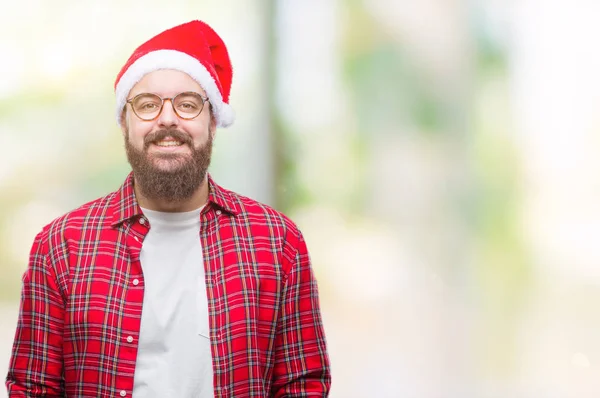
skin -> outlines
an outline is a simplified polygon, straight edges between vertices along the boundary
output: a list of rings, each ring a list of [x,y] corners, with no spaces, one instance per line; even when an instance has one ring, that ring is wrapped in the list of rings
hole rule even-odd
[[[138,118],[128,104],[123,115],[121,125],[123,136],[137,149],[141,151],[144,147],[144,139],[147,135],[162,129],[176,129],[190,137],[194,147],[199,148],[206,143],[210,135],[213,139],[216,131],[216,122],[211,114],[209,105],[207,102],[199,116],[191,120],[180,119],[173,110],[170,101],[165,101],[162,111],[154,121],[145,121]],[[128,99],[142,93],[153,93],[163,97],[172,97],[182,92],[193,91],[205,96],[205,92],[197,82],[185,73],[175,70],[159,70],[146,74],[129,92]],[[199,208],[205,204],[208,198],[208,181],[206,177],[190,198],[175,202],[146,197],[136,188],[134,178],[134,186],[136,197],[140,206],[152,210],[167,212],[182,212],[191,211]],[[176,162],[171,159],[160,158],[160,154],[178,154],[182,156],[191,156],[191,148],[186,144],[179,146],[161,147],[153,143],[147,149],[147,154],[151,155],[155,166],[165,170],[171,170],[177,166]],[[169,136],[166,140],[172,140]]]

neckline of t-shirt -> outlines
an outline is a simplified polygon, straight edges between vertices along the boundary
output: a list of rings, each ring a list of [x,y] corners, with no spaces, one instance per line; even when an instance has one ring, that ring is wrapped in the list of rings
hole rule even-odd
[[[165,212],[147,209],[142,207],[141,210],[149,221],[152,226],[158,224],[167,226],[172,225],[174,226],[199,224],[200,220],[199,217],[204,206],[191,211],[181,212]]]

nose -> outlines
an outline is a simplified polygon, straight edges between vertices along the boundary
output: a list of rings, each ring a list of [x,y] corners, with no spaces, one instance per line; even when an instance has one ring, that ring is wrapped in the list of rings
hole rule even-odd
[[[179,122],[179,118],[174,111],[171,99],[165,99],[163,105],[161,112],[158,118],[158,124],[162,127],[170,127],[177,126]]]

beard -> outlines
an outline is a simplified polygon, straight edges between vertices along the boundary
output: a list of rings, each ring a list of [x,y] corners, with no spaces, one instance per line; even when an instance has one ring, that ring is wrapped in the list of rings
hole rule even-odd
[[[142,195],[152,200],[158,200],[170,202],[182,202],[192,197],[206,177],[211,158],[213,141],[212,134],[209,133],[206,143],[198,148],[194,147],[192,140],[189,136],[175,129],[163,129],[149,134],[145,137],[143,149],[139,150],[132,145],[129,139],[129,131],[125,135],[125,146],[127,158],[132,168],[136,185]],[[191,154],[164,153],[164,154],[148,153],[149,146],[169,136],[190,147]]]

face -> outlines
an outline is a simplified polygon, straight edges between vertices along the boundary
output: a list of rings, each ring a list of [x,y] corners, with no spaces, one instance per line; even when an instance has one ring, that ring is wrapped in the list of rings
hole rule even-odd
[[[171,102],[166,100],[160,115],[153,121],[143,121],[135,115],[130,104],[126,105],[122,123],[127,158],[133,169],[136,186],[149,199],[173,201],[184,201],[194,194],[204,180],[210,161],[213,140],[216,127],[215,119],[210,116],[210,103],[206,102],[200,114],[192,120],[181,119],[174,111]],[[134,86],[127,97],[132,98],[141,93],[152,93],[164,98],[171,98],[182,92],[196,92],[206,97],[205,93],[198,83],[185,73],[173,70],[158,70],[145,75],[143,79]]]

